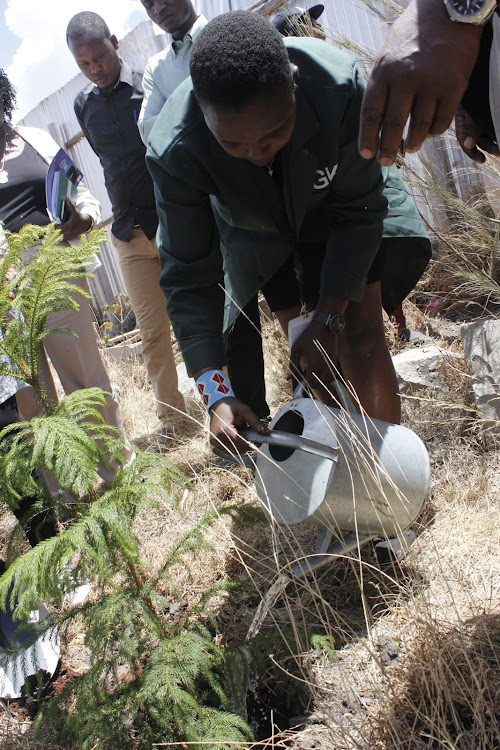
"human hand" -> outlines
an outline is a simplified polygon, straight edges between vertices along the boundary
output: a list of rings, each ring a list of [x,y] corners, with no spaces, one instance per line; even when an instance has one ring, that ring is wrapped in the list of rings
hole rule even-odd
[[[326,399],[331,398],[329,391],[329,385],[333,379],[332,369],[337,365],[338,336],[332,334],[323,323],[312,321],[298,338],[291,349],[290,364],[292,376],[299,380],[298,375],[312,388],[321,392]]]
[[[210,441],[212,445],[229,453],[243,453],[249,450],[249,443],[242,438],[238,431],[240,427],[247,426],[264,435],[270,434],[269,428],[262,422],[258,418],[250,408],[238,399],[234,397],[226,397],[216,402],[210,412]]]
[[[449,126],[465,91],[478,54],[482,27],[453,22],[449,19],[442,0],[414,0],[391,27],[384,44],[374,64],[362,104],[359,146],[361,156],[368,159],[378,154],[378,160],[384,167],[394,163],[408,117],[410,122],[404,150],[411,153],[418,150],[426,138],[444,132]]]
[[[484,133],[481,128],[468,114],[461,104],[457,110],[455,117],[455,124],[456,136],[459,144],[466,155],[470,157],[473,161],[480,163],[484,163],[486,158],[483,151],[497,157],[500,157],[500,150],[496,142],[491,137]]]
[[[92,219],[90,215],[82,213],[73,204],[69,198],[66,198],[65,202],[67,210],[69,214],[68,218],[58,227],[60,230],[65,241],[70,241],[78,238],[89,230],[92,224]]]

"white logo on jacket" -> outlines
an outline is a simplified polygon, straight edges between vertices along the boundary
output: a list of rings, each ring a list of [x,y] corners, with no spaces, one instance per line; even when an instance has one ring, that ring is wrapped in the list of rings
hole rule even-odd
[[[316,170],[316,176],[314,186],[314,190],[321,190],[329,186],[333,179],[336,173],[338,168],[338,163],[331,168],[331,169],[327,167],[323,170]]]

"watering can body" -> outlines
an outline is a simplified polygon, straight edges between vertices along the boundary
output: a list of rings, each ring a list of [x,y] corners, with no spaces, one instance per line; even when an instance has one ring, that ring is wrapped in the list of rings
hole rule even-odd
[[[259,500],[273,520],[281,524],[294,524],[307,521],[319,526],[344,532],[353,531],[380,536],[395,536],[412,523],[420,512],[429,492],[430,470],[428,454],[421,440],[408,428],[387,423],[358,414],[353,408],[343,409],[326,407],[315,399],[298,397],[282,407],[270,424],[271,433],[260,449],[256,463],[256,484]]]

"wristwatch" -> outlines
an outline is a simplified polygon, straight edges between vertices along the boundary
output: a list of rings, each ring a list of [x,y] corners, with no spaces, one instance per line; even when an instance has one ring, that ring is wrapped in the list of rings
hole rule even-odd
[[[497,0],[444,0],[444,5],[451,20],[455,22],[478,25],[484,24],[493,14],[497,6]]]
[[[341,334],[345,328],[345,321],[344,316],[340,313],[334,313],[334,314],[318,311],[313,312],[312,321],[317,321],[323,324],[327,327],[331,334],[336,335]]]

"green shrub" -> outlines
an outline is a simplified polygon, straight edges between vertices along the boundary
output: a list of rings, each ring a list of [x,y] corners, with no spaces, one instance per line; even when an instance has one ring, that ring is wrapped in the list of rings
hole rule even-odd
[[[9,601],[16,617],[23,620],[41,599],[53,610],[42,626],[46,630],[57,626],[63,642],[69,627],[79,618],[89,656],[89,669],[67,685],[57,697],[42,704],[37,720],[38,729],[54,746],[90,748],[145,748],[159,742],[208,742],[213,750],[251,739],[252,732],[242,719],[229,711],[226,696],[225,651],[214,642],[213,625],[208,606],[213,596],[234,588],[234,584],[216,584],[176,618],[169,615],[168,600],[177,596],[176,577],[203,550],[211,550],[206,534],[220,514],[208,515],[177,539],[159,569],[151,571],[144,562],[133,526],[138,513],[160,497],[169,501],[173,511],[181,515],[175,496],[188,482],[177,468],[160,455],[138,451],[136,460],[123,468],[121,435],[106,425],[99,410],[106,396],[98,388],[75,392],[56,405],[47,396],[38,372],[38,350],[44,337],[55,331],[46,328],[50,312],[76,306],[70,292],[82,293],[70,280],[86,275],[81,265],[95,253],[103,235],[95,232],[78,247],[60,246],[60,233],[52,226],[45,228],[28,227],[7,237],[9,246],[1,262],[2,280],[13,266],[19,274],[0,288],[1,372],[20,378],[33,387],[44,413],[33,420],[9,426],[0,432],[0,493],[12,509],[23,497],[35,496],[31,516],[55,513],[59,532],[16,559],[0,579],[0,606]],[[89,580],[95,593],[82,606],[61,609],[64,593]],[[112,460],[120,467],[111,487],[99,494],[98,465]],[[52,472],[61,490],[54,499],[33,479],[33,472],[41,468]],[[226,507],[223,512],[232,516],[249,515],[244,508]],[[24,253],[36,241],[37,247],[29,261],[22,263]]]

